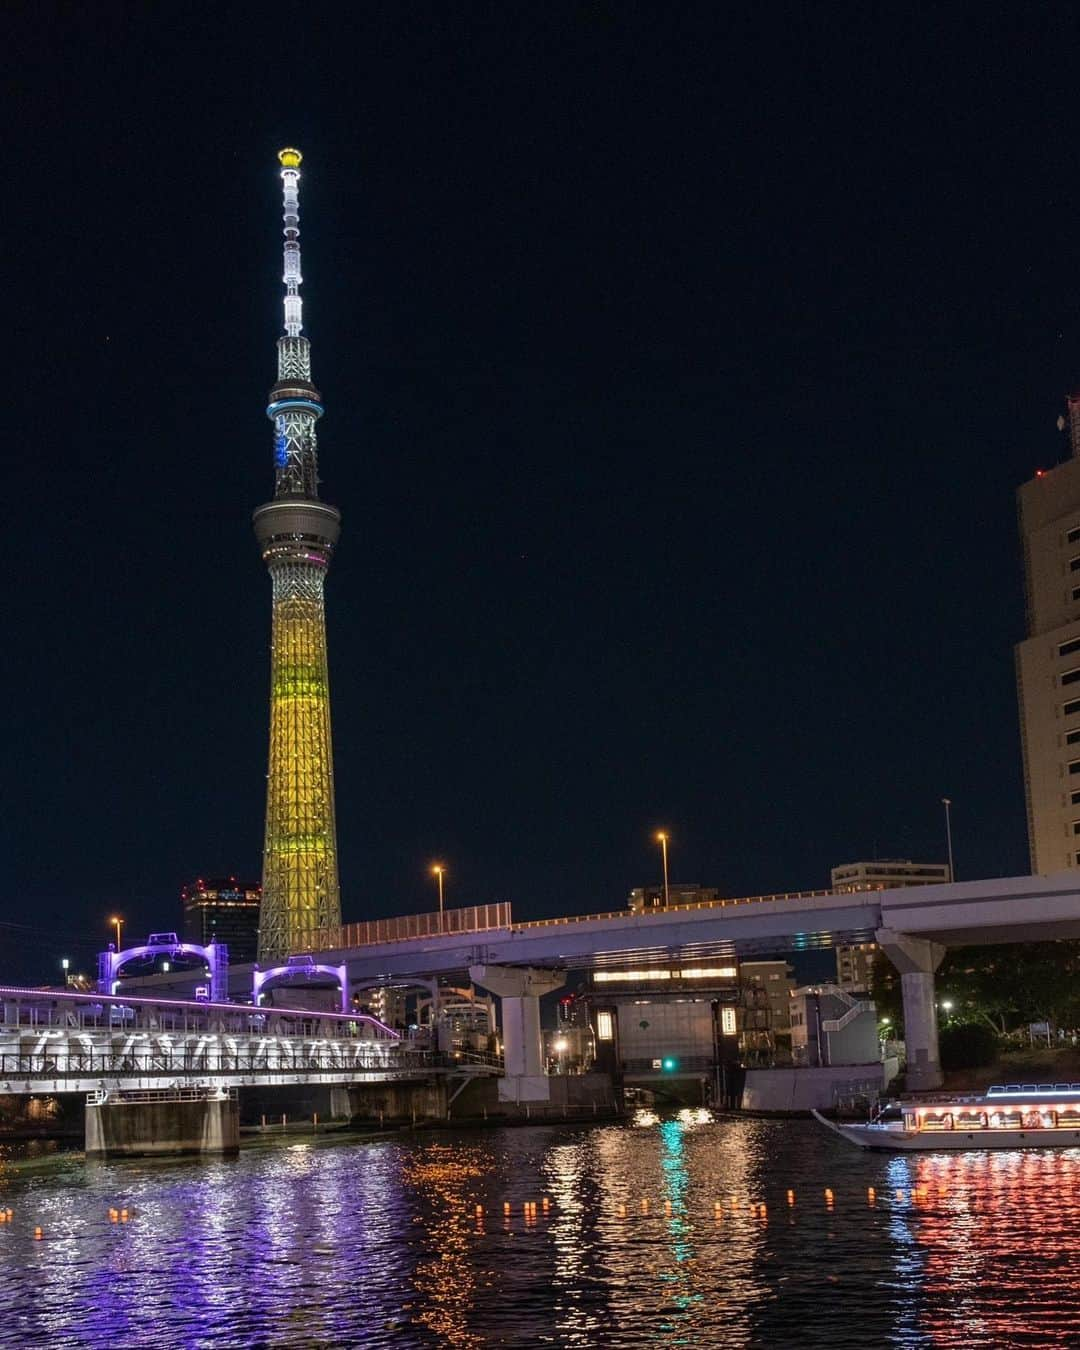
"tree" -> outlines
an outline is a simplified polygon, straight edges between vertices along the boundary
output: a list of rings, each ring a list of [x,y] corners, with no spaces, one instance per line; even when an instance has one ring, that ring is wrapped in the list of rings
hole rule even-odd
[[[987,1067],[997,1062],[999,1050],[998,1037],[987,1025],[969,1022],[949,1025],[942,1028],[940,1035],[940,1054],[942,1067],[947,1070]]]
[[[888,1018],[897,1038],[902,1035],[903,1015],[901,984],[899,973],[880,947],[874,955],[871,971],[871,996],[876,1005],[879,1021]]]
[[[1001,1037],[1038,1021],[1061,1027],[1080,1026],[1080,940],[1057,940],[949,950],[936,975],[937,1000],[953,1002],[952,1021],[980,1023]],[[889,1016],[898,1027],[903,1022],[900,976],[880,951],[873,965],[872,992],[880,1016]]]

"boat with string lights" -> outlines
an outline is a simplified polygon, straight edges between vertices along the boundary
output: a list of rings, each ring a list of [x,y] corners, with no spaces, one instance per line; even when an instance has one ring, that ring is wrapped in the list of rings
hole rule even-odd
[[[821,1124],[848,1142],[864,1149],[896,1151],[932,1151],[1080,1147],[1080,1083],[996,1085],[980,1095],[920,1098],[886,1103],[864,1124],[831,1121],[816,1111],[811,1112]]]

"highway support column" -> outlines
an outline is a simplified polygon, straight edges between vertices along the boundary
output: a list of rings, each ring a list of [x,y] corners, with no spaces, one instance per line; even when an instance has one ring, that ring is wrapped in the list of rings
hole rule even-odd
[[[943,1080],[940,1062],[935,996],[935,973],[946,953],[944,945],[887,929],[880,929],[875,933],[878,944],[900,974],[907,1062],[906,1083],[910,1091],[928,1090],[941,1087]]]
[[[469,967],[471,981],[500,997],[505,1073],[499,1084],[499,1100],[504,1101],[546,1101],[550,1099],[550,1087],[545,1071],[539,1002],[541,996],[562,987],[565,982],[565,971],[520,967],[489,965]]]

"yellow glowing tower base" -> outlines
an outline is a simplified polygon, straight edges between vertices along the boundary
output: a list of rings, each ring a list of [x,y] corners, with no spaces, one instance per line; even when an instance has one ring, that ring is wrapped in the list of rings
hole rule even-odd
[[[298,199],[300,152],[290,149],[279,154],[284,194],[285,335],[278,340],[278,380],[271,392],[267,414],[274,427],[275,497],[253,513],[256,534],[273,583],[270,743],[258,960],[264,965],[313,948],[318,931],[341,923],[324,600],[325,575],[339,534],[340,514],[318,498],[316,424],[323,412],[321,396],[311,381],[309,342],[302,336]]]

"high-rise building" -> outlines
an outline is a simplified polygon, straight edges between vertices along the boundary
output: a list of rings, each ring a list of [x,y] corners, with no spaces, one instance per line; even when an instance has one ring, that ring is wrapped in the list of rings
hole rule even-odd
[[[277,342],[278,379],[271,390],[267,414],[273,426],[275,497],[254,512],[255,532],[272,580],[272,636],[269,759],[258,960],[264,964],[311,949],[320,930],[341,924],[324,600],[324,579],[339,536],[340,512],[319,500],[315,425],[324,412],[320,393],[312,382],[309,341],[302,333],[298,192],[300,152],[289,148],[279,152],[284,202],[284,333]]]
[[[254,962],[257,953],[261,888],[257,883],[229,877],[202,879],[184,887],[181,895],[183,915],[183,940],[203,945],[213,942],[226,944],[231,965]]]
[[[1015,647],[1031,870],[1036,875],[1080,867],[1080,394],[1069,397],[1067,404],[1071,457],[1019,487],[1018,512],[1023,554],[1027,637]]]

